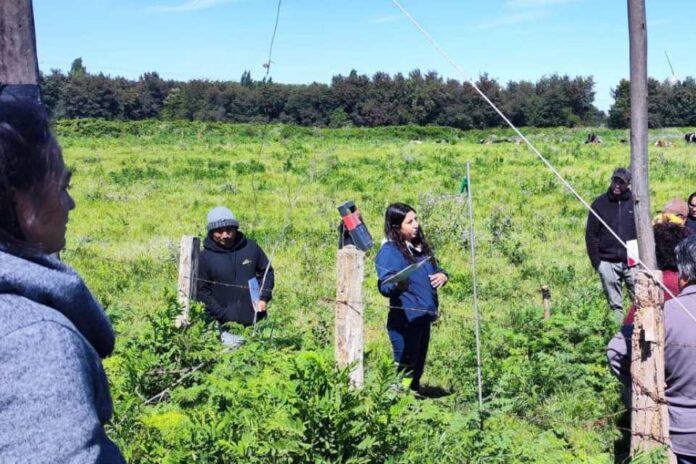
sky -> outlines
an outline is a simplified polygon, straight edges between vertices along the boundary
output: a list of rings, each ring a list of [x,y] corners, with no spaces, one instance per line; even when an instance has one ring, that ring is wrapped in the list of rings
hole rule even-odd
[[[353,69],[368,76],[380,71],[405,74],[416,68],[461,80],[486,73],[503,85],[509,81],[536,80],[545,75],[593,76],[596,83],[595,106],[606,111],[612,103],[611,89],[630,74],[626,0],[397,0],[448,53],[460,71],[447,61],[406,18],[391,0],[283,0],[269,73],[275,83],[329,83],[334,75],[347,74]],[[33,0],[39,67],[44,73],[56,68],[66,72],[75,58],[81,57],[88,72],[135,79],[146,72],[156,71],[164,78],[187,80],[197,78],[238,81],[245,69],[257,80],[264,76],[279,0]],[[672,78],[666,52],[678,77],[696,76],[696,62],[693,58],[693,46],[696,39],[693,0],[646,0],[648,24],[648,75],[661,80]]]

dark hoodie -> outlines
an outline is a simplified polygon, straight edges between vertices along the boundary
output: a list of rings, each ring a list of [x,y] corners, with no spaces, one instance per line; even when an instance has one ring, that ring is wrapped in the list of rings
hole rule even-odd
[[[267,302],[271,300],[274,283],[274,272],[266,255],[254,240],[248,239],[238,230],[234,244],[229,248],[225,248],[215,242],[209,235],[204,239],[204,249],[199,256],[198,280],[198,299],[205,304],[207,314],[220,323],[237,322],[245,326],[253,325],[254,320],[254,312],[249,289],[249,280],[256,277],[260,288],[268,266],[268,271],[260,293],[260,299]],[[266,312],[258,313],[257,320],[265,318]]]
[[[599,215],[617,234],[624,242],[637,238],[634,218],[634,209],[632,193],[629,189],[622,196],[616,197],[609,190],[594,201],[591,206]],[[592,213],[588,213],[586,229],[586,245],[588,256],[593,267],[597,269],[601,261],[616,262],[627,262],[626,250],[597,219]]]

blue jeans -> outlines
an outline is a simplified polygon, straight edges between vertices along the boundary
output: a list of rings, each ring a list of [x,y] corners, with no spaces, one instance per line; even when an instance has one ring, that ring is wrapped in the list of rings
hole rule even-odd
[[[219,325],[220,336],[220,340],[222,344],[226,346],[228,351],[233,351],[237,349],[242,346],[245,342],[245,338],[239,335],[233,334],[223,329]]]
[[[394,359],[399,365],[399,367],[412,375],[411,389],[416,390],[420,387],[420,380],[424,370],[430,338],[431,324],[430,320],[413,324],[409,324],[404,327],[388,327],[388,333],[392,346]]]

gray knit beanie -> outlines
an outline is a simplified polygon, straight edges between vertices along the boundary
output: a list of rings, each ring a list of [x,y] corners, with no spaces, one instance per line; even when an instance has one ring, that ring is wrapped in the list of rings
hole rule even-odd
[[[207,231],[209,232],[216,229],[224,227],[232,227],[236,229],[239,227],[239,222],[231,211],[225,207],[219,206],[209,211],[207,218]]]

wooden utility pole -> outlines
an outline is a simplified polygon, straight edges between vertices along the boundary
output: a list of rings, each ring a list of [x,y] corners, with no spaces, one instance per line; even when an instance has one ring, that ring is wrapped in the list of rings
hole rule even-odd
[[[650,270],[656,268],[655,248],[651,220],[650,195],[648,177],[648,106],[647,63],[647,36],[645,6],[645,0],[628,0],[628,8],[630,43],[630,89],[631,111],[631,153],[632,191],[634,199],[634,209],[639,251],[640,258]]]
[[[0,0],[0,100],[21,100],[28,99],[40,103],[39,82],[39,72],[36,48],[36,44],[32,0]]]
[[[178,327],[187,327],[190,323],[190,304],[192,299],[196,298],[198,261],[200,250],[200,238],[191,236],[183,236],[181,240],[180,249],[179,271],[178,282],[178,300],[181,306],[181,312],[174,323]]]
[[[669,421],[667,405],[665,400],[664,347],[664,325],[662,305],[662,290],[646,269],[639,269],[635,276],[635,294],[636,312],[632,342],[631,372],[632,384],[632,426],[631,455],[635,456],[638,451],[669,445]],[[648,167],[648,152],[647,133],[648,129],[647,34],[645,0],[628,0],[628,12],[630,51],[631,140],[631,155],[632,189],[634,200],[634,213],[640,258],[647,268],[652,271],[656,279],[661,279],[661,273],[654,271],[656,267],[655,247],[651,218]],[[675,462],[673,454],[670,454],[670,462]]]
[[[348,245],[338,251],[337,266],[337,289],[335,321],[335,353],[337,365],[341,368],[354,364],[350,374],[351,385],[361,387],[364,381],[363,366],[363,295],[364,259],[365,253],[352,245]]]

